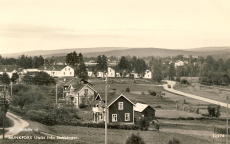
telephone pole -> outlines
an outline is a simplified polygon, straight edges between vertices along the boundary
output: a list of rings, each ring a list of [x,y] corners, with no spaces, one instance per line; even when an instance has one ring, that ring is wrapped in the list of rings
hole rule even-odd
[[[108,118],[107,111],[107,86],[108,76],[107,78],[108,74],[106,72],[106,77],[105,90],[105,144],[107,144],[107,116]]]
[[[226,141],[227,141],[226,143],[228,144],[228,111],[229,111],[228,108],[228,102],[227,104],[227,124],[226,125],[227,129],[226,127],[227,131],[227,137],[226,135],[227,139]]]

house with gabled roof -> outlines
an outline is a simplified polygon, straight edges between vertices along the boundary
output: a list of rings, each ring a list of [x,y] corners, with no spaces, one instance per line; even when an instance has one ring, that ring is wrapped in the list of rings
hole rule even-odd
[[[91,85],[88,83],[89,84],[75,83],[73,84],[69,84],[69,86],[64,86],[64,90],[63,92],[65,96],[66,102],[70,104],[74,104],[75,109],[76,108],[79,108],[81,104],[84,105],[91,105],[91,104],[95,99],[95,97],[97,93],[97,91],[93,89]]]
[[[108,123],[116,123],[133,124],[134,122],[134,108],[135,104],[122,94],[118,95],[115,94],[108,97],[107,107],[108,111],[107,116]],[[106,120],[104,119],[105,113],[105,101],[101,101],[98,99],[99,100],[97,104],[95,105],[94,106],[92,110],[93,112],[94,122],[98,123],[98,122]],[[100,98],[101,100],[101,95]]]
[[[43,66],[38,69],[41,71],[43,71],[49,74],[50,76],[55,77],[74,77],[74,70],[71,66],[65,65],[55,65],[51,66],[47,67],[49,66]]]
[[[143,78],[148,79],[152,79],[152,72],[150,70],[146,70]]]
[[[3,75],[3,73],[7,73],[10,79],[12,77],[13,73],[17,73],[17,68],[18,70],[17,66],[13,65],[0,65],[0,75]]]
[[[154,109],[150,106],[146,104],[138,103],[137,102],[134,108],[134,110],[135,114],[134,114],[136,119],[139,119],[143,117],[147,119],[145,120],[151,121],[155,119],[155,109]]]

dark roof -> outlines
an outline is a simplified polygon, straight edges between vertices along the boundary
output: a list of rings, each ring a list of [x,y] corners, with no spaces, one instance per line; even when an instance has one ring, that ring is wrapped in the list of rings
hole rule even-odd
[[[15,65],[0,65],[0,72],[11,72],[15,70],[17,70],[17,66]]]
[[[126,97],[122,94],[118,95],[115,94],[115,95],[110,96],[109,101],[108,99],[107,107],[108,107],[118,99],[121,97],[123,97],[128,100],[128,101],[134,105],[136,105],[132,102]]]

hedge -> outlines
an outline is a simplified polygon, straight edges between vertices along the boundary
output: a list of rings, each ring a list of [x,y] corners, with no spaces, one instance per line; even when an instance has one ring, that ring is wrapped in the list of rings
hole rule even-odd
[[[109,129],[118,129],[133,130],[138,130],[139,128],[139,126],[138,125],[134,125],[133,123],[133,125],[129,125],[121,124],[115,123],[117,124],[109,124],[107,125]],[[66,123],[66,125],[78,126],[82,127],[86,127],[101,128],[105,128],[105,123],[86,123],[75,122],[71,123]]]
[[[26,112],[25,110],[21,110],[20,108],[10,105],[9,108],[10,111],[14,112],[19,115],[22,116],[23,116],[27,113]]]
[[[227,134],[227,129],[226,128],[216,127],[215,125],[214,129],[214,133],[219,134]],[[230,134],[229,131],[230,133],[230,128],[228,128],[228,135],[230,135]]]

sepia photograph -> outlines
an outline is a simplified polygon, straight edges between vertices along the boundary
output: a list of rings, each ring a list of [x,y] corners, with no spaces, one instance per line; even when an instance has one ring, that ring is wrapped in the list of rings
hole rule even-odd
[[[137,144],[230,144],[229,112],[230,94],[230,0],[78,0],[0,0],[0,144]]]

